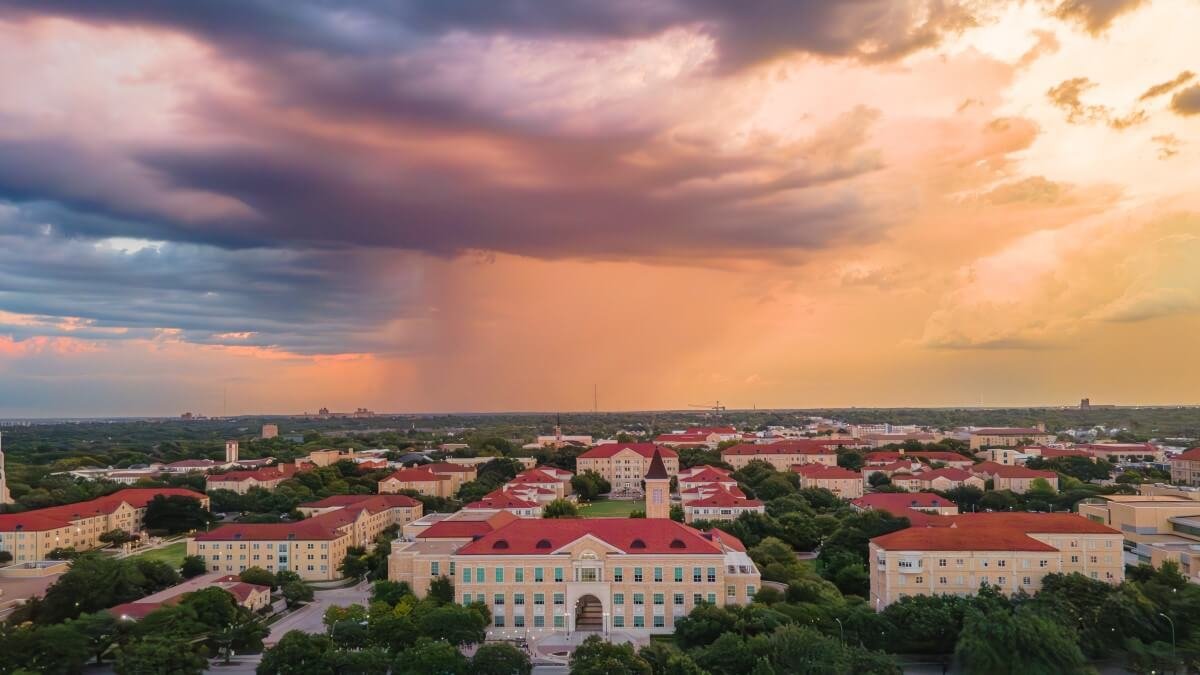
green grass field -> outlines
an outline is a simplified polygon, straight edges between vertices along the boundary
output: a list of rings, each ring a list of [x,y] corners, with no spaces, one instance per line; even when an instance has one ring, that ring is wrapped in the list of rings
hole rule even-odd
[[[599,500],[579,508],[580,516],[590,518],[617,517],[627,517],[633,510],[644,510],[645,502],[641,500]]]
[[[177,570],[181,566],[186,555],[186,542],[180,541],[158,549],[156,549],[132,556],[129,558],[142,558],[148,560],[165,562]]]

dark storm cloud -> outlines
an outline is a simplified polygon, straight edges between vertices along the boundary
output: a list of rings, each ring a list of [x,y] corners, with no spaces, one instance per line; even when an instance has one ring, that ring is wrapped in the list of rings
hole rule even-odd
[[[419,298],[423,288],[418,267],[398,266],[399,258],[358,250],[295,251],[275,249],[245,249],[233,251],[200,245],[161,243],[132,252],[118,250],[121,244],[61,236],[39,213],[0,203],[0,311],[41,317],[47,325],[68,317],[83,319],[87,325],[60,330],[46,325],[5,325],[0,314],[0,334],[18,339],[33,335],[61,335],[84,339],[124,339],[155,336],[160,328],[178,329],[188,342],[281,347],[291,352],[396,351],[416,346],[399,340],[382,343],[378,330],[383,322],[399,320],[422,321]],[[227,333],[254,333],[246,337],[222,337]]]
[[[806,52],[824,56],[888,60],[934,44],[945,34],[961,30],[974,22],[970,2],[953,0],[753,0],[744,3],[721,0],[561,0],[538,3],[521,0],[438,0],[385,0],[345,2],[330,0],[209,0],[202,2],[146,2],[142,0],[45,0],[35,3],[13,1],[6,3],[13,12],[66,15],[90,20],[153,24],[172,27],[256,54],[271,49],[312,49],[345,54],[401,51],[428,38],[456,31],[540,38],[626,39],[647,37],[674,27],[696,27],[715,38],[723,66],[736,69],[787,52]],[[1103,4],[1097,1],[1074,0],[1074,4]]]
[[[1075,22],[1083,25],[1091,34],[1098,34],[1104,32],[1118,16],[1132,11],[1144,4],[1146,0],[1064,0],[1055,8],[1055,15],[1061,19]]]
[[[1171,104],[1171,109],[1178,114],[1188,116],[1200,114],[1200,85],[1195,85],[1181,90],[1172,97]]]

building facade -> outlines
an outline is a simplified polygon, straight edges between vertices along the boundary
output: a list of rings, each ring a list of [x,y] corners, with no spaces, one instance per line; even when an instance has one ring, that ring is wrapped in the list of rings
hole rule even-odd
[[[1125,578],[1120,531],[1074,514],[978,513],[949,517],[950,525],[941,527],[912,527],[871,539],[869,545],[870,603],[877,611],[908,595],[972,595],[985,583],[1007,594],[1023,591],[1031,594],[1040,589],[1045,575],[1053,573],[1076,573],[1112,584],[1119,584]]]
[[[792,471],[798,475],[801,488],[815,488],[828,490],[840,498],[849,500],[861,497],[864,492],[864,479],[861,473],[837,466],[829,466],[822,464],[799,464],[792,467]]]
[[[1020,427],[982,428],[971,431],[969,441],[971,450],[978,450],[990,447],[1014,447],[1033,444],[1047,445],[1055,441],[1055,435],[1045,431],[1044,425],[1039,424],[1035,427],[1024,428]]]
[[[1171,482],[1178,485],[1195,486],[1200,486],[1200,448],[1193,448],[1177,455],[1170,460],[1171,474]]]
[[[827,440],[805,439],[784,441],[765,444],[754,444],[744,443],[726,448],[721,454],[721,460],[739,470],[753,461],[762,461],[768,463],[778,471],[787,472],[796,464],[817,463],[835,467],[837,463],[837,448],[845,444],[845,447],[856,447],[860,442],[856,439],[837,439]]]
[[[405,490],[412,490],[423,495],[441,497],[453,497],[456,492],[452,489],[453,479],[449,474],[437,474],[424,468],[399,469],[385,478],[378,483],[378,493],[383,494],[395,494]]]
[[[656,449],[660,450],[664,467],[669,476],[676,476],[679,471],[679,462],[677,453],[673,449],[658,446],[653,443],[617,443],[598,446],[582,454],[577,458],[576,467],[577,472],[593,471],[605,478],[611,485],[613,494],[641,495],[643,491],[642,481],[648,470]]]

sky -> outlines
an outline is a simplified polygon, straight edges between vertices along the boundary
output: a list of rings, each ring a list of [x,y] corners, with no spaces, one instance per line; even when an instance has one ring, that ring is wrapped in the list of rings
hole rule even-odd
[[[718,400],[731,407],[1038,405],[1200,403],[1200,52],[1195,47],[1198,0],[657,0],[465,1],[212,0],[205,2],[0,1],[0,417],[292,413],[365,407],[382,412],[572,410],[600,410],[675,409]]]

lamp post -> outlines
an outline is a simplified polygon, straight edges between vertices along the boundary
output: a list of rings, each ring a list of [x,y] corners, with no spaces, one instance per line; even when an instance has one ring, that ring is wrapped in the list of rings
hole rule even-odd
[[[841,642],[845,645],[844,632],[844,627],[842,622],[839,618],[833,617],[839,626],[839,633]]]
[[[1172,671],[1174,672],[1177,666],[1176,651],[1176,639],[1174,621],[1166,614],[1161,612],[1158,614],[1167,620],[1171,629],[1172,653]]]

